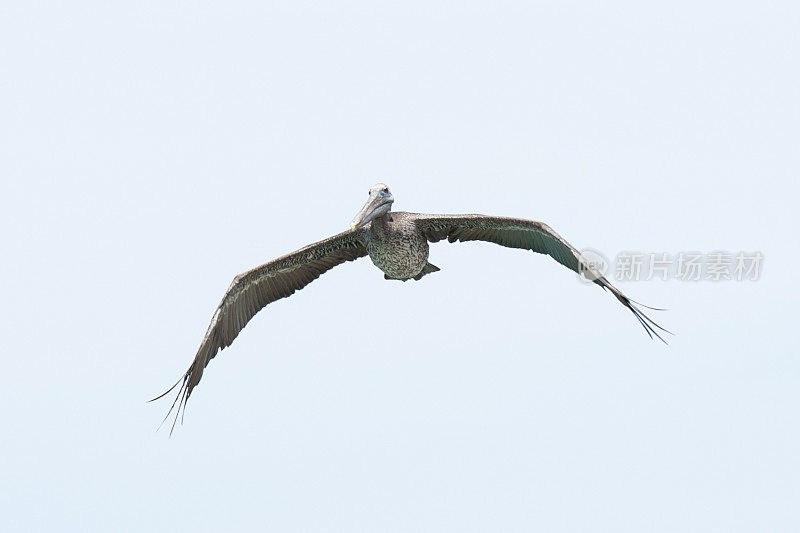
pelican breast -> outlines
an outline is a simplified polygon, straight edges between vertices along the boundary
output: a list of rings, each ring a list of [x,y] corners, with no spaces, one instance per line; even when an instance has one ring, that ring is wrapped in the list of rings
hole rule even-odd
[[[369,229],[366,233],[366,248],[372,262],[390,278],[397,279],[410,279],[418,275],[426,265],[429,252],[429,246],[426,238],[412,219],[402,212],[394,212],[389,216],[373,220]]]

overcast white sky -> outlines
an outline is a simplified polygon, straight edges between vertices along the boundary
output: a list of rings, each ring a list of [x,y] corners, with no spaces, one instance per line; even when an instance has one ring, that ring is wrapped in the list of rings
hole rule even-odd
[[[0,10],[0,189],[3,368],[0,377],[0,529],[7,531],[479,531],[748,532],[800,530],[800,363],[794,338],[798,306],[797,181],[800,164],[800,9],[796,2],[505,2],[434,4],[355,2],[157,2],[4,2]],[[633,299],[670,309],[654,317],[677,333],[668,346],[650,340],[622,305],[546,257],[485,244],[434,245],[430,260],[443,269],[419,282],[387,282],[368,259],[338,267],[302,291],[265,309],[209,367],[175,435],[155,431],[170,402],[144,403],[176,380],[188,366],[223,292],[235,274],[345,228],[377,180],[392,186],[396,210],[507,215],[546,221],[578,248],[591,247],[612,258],[621,252],[761,252],[765,257],[759,281],[646,281],[618,283]]]

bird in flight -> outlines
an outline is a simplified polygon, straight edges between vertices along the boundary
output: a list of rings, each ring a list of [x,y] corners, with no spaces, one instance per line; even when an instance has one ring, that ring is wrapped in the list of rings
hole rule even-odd
[[[216,309],[195,357],[187,371],[171,388],[151,401],[161,398],[180,386],[165,420],[177,405],[173,429],[181,412],[201,378],[206,367],[219,351],[229,346],[245,326],[262,308],[303,288],[324,273],[336,266],[368,255],[375,266],[382,270],[386,280],[417,280],[440,269],[428,261],[429,244],[446,239],[451,243],[478,240],[548,255],[564,266],[584,276],[608,291],[633,314],[649,336],[665,342],[659,331],[671,333],[650,319],[639,307],[647,307],[628,298],[597,271],[587,258],[544,223],[531,220],[470,214],[464,215],[423,214],[392,211],[393,196],[387,184],[379,183],[369,189],[368,200],[354,218],[348,230],[273,260],[236,276]]]

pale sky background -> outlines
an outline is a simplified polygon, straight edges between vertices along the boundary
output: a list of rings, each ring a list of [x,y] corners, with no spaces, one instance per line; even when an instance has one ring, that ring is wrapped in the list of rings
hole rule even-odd
[[[800,365],[795,339],[798,306],[797,181],[800,171],[800,9],[797,2],[339,2],[157,2],[3,2],[0,8],[0,170],[3,369],[0,378],[0,527],[3,531],[558,532],[751,532],[800,530]],[[575,245],[605,252],[760,251],[765,257],[760,281],[645,281],[618,284],[631,298],[670,309],[653,316],[676,334],[667,346],[651,341],[622,305],[546,257],[486,244],[434,245],[430,260],[443,269],[419,282],[387,282],[368,259],[338,267],[292,297],[268,306],[209,367],[173,437],[156,429],[170,402],[144,403],[173,383],[187,369],[219,300],[235,274],[345,228],[377,180],[392,186],[396,210],[517,216],[545,221]]]

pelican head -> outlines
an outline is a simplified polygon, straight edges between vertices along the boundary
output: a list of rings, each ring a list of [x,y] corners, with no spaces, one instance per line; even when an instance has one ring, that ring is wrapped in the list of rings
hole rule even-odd
[[[378,183],[369,189],[369,196],[367,201],[352,221],[350,225],[351,229],[362,227],[374,219],[383,216],[389,212],[394,199],[388,186],[383,183]]]

